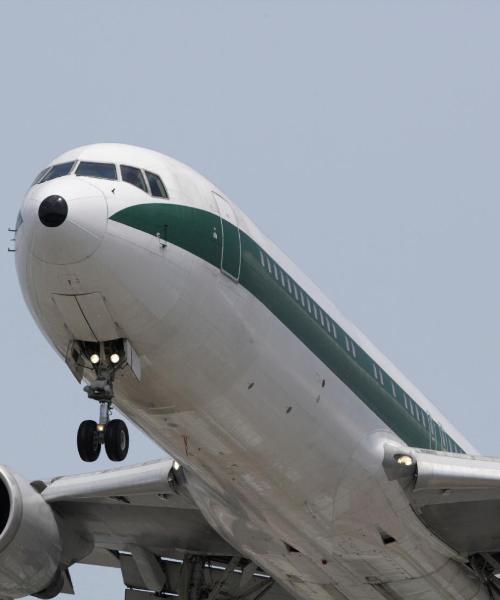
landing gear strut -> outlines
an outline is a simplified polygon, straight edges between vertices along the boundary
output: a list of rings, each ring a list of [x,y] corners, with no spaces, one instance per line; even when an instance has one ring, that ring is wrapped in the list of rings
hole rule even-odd
[[[99,343],[96,348],[92,348],[88,354],[90,363],[98,377],[83,389],[90,398],[100,402],[99,424],[92,420],[85,420],[80,425],[77,436],[77,444],[79,455],[84,462],[94,462],[99,455],[103,444],[108,458],[113,461],[122,461],[127,457],[129,446],[129,437],[127,425],[120,419],[110,419],[112,410],[113,390],[113,382],[116,369],[120,367],[120,354],[114,349],[109,350],[105,344]]]

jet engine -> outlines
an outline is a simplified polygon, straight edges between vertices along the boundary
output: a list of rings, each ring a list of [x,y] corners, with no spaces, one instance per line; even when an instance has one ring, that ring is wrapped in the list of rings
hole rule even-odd
[[[41,598],[52,598],[60,592],[63,582],[60,569],[62,546],[60,533],[53,511],[39,493],[17,474],[0,465],[0,598],[18,598],[29,595],[35,595]]]

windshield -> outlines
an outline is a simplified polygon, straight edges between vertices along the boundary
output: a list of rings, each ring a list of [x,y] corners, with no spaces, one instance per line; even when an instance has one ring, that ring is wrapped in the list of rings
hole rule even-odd
[[[72,161],[52,166],[42,172],[37,178],[34,183],[41,183],[66,175],[70,173],[76,161]]]
[[[152,197],[159,197],[168,198],[168,195],[161,179],[159,176],[146,170],[146,176],[148,180]]]
[[[32,185],[38,184],[44,176],[50,169],[52,167],[47,167],[41,171],[37,176],[33,182]]]
[[[81,161],[78,166],[75,173],[78,176],[84,176],[105,179],[116,180],[117,176],[116,165],[108,163]]]
[[[166,189],[161,178],[156,174],[149,171],[143,171],[136,167],[125,165],[120,165],[122,180],[150,194],[154,197],[168,199],[169,197]],[[74,173],[77,176],[81,176],[112,180],[118,180],[117,166],[113,163],[109,163],[85,161],[80,161]],[[50,166],[41,171],[35,179],[32,185],[39,184],[72,173],[75,165],[77,161],[72,161]]]
[[[122,180],[141,189],[147,193],[147,190],[143,175],[142,174],[140,169],[131,166],[121,165],[120,168],[121,168]]]

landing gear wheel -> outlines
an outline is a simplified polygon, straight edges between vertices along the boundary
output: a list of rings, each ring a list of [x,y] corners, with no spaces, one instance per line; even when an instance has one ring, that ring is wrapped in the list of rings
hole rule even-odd
[[[115,461],[123,461],[127,455],[129,447],[129,437],[127,425],[122,420],[116,419],[109,422],[106,427],[104,435],[104,441],[106,453],[110,460]]]
[[[97,422],[90,420],[86,420],[81,423],[78,430],[77,439],[77,445],[79,454],[82,460],[86,462],[94,462],[98,457],[100,453],[101,447],[99,436],[99,432],[97,430]]]

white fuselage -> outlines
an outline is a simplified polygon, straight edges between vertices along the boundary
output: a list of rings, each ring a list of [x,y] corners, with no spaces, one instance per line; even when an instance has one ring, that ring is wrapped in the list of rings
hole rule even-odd
[[[418,600],[488,598],[457,554],[431,534],[412,511],[400,484],[388,480],[382,467],[384,445],[415,445],[428,434],[428,447],[470,452],[472,448],[425,398],[379,353],[257,228],[206,179],[172,159],[150,151],[122,145],[100,144],[72,150],[53,162],[89,160],[138,166],[161,175],[170,198],[160,200],[125,182],[68,175],[31,187],[21,209],[22,223],[17,232],[17,269],[25,298],[41,330],[64,359],[72,340],[81,336],[104,340],[111,335],[128,339],[141,359],[141,381],[126,369],[115,380],[116,406],[185,467],[195,500],[211,525],[245,556],[252,559],[300,599],[414,598]],[[41,201],[54,193],[65,197],[69,206],[68,222],[53,229],[42,226],[36,214]],[[230,235],[240,244],[241,254],[230,259]],[[394,427],[389,410],[391,392],[393,396]],[[81,314],[67,304],[76,298]],[[361,370],[368,359],[373,373]]]

